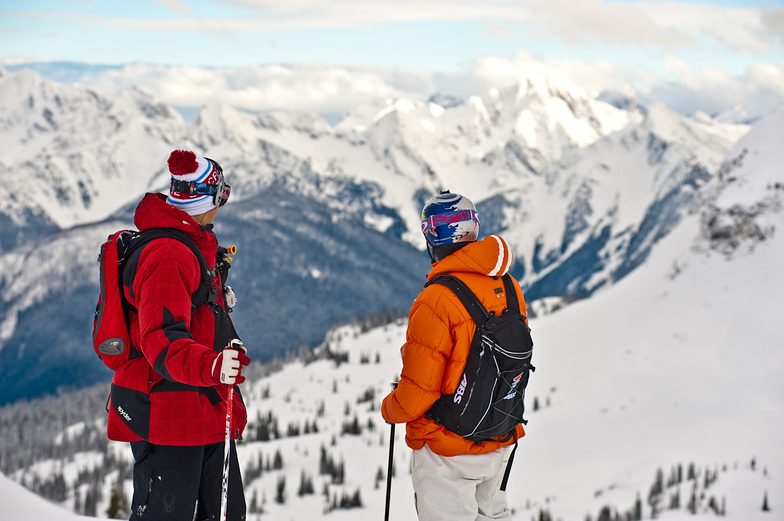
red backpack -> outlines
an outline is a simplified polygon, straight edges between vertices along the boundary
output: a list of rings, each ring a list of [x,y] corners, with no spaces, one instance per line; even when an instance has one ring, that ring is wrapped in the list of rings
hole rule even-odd
[[[198,259],[202,276],[198,288],[191,297],[193,310],[207,301],[217,292],[211,291],[213,272],[209,269],[202,253],[186,234],[171,228],[154,228],[141,232],[134,230],[121,230],[110,235],[101,248],[98,260],[100,267],[100,293],[94,317],[93,332],[93,347],[106,366],[113,370],[117,369],[130,359],[141,354],[131,342],[129,328],[129,313],[131,306],[125,297],[122,276],[123,270],[132,254],[153,240],[159,238],[170,238],[178,240],[187,245]]]

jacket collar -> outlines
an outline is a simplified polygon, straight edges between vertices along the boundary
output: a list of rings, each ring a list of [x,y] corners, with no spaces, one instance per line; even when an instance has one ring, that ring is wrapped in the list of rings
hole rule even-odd
[[[490,235],[482,240],[471,243],[434,264],[426,279],[430,280],[441,274],[459,272],[471,272],[489,276],[501,276],[507,273],[511,267],[513,260],[513,253],[507,242],[501,237],[497,235]]]
[[[147,193],[137,206],[134,217],[134,221],[137,228],[142,231],[152,228],[172,228],[183,232],[189,236],[204,254],[211,268],[214,263],[217,252],[218,243],[210,225],[202,227],[187,213],[174,207],[166,202],[166,195],[161,193]]]

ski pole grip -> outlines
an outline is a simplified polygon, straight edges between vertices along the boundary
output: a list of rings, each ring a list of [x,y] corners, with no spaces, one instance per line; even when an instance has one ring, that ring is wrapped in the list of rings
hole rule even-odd
[[[238,351],[247,355],[247,349],[244,344],[240,339],[236,338],[231,340],[227,346],[223,349],[234,349]]]

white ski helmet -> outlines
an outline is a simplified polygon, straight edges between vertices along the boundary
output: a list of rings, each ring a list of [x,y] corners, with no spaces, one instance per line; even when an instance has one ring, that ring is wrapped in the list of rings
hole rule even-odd
[[[429,200],[423,207],[421,219],[421,230],[430,246],[436,246],[464,242],[471,242],[477,239],[479,231],[479,217],[472,201],[461,195],[445,190]]]

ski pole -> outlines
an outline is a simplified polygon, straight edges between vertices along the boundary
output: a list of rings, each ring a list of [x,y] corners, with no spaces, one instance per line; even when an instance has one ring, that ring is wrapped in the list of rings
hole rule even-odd
[[[390,423],[390,440],[388,461],[387,482],[386,496],[385,515],[385,521],[389,521],[391,488],[391,482],[393,470],[394,460],[395,423]],[[397,388],[397,381],[391,384],[393,390]]]
[[[390,432],[390,438],[389,453],[387,477],[386,499],[385,512],[385,521],[389,521],[390,507],[391,484],[393,465],[394,444],[395,432],[395,424],[392,422]]]
[[[228,391],[226,411],[225,439],[224,448],[224,457],[222,481],[221,504],[220,521],[226,521],[227,517],[228,488],[230,459],[231,433],[231,428],[233,408],[233,404],[234,384],[228,386]],[[243,345],[240,339],[232,339],[228,347],[232,348]]]

